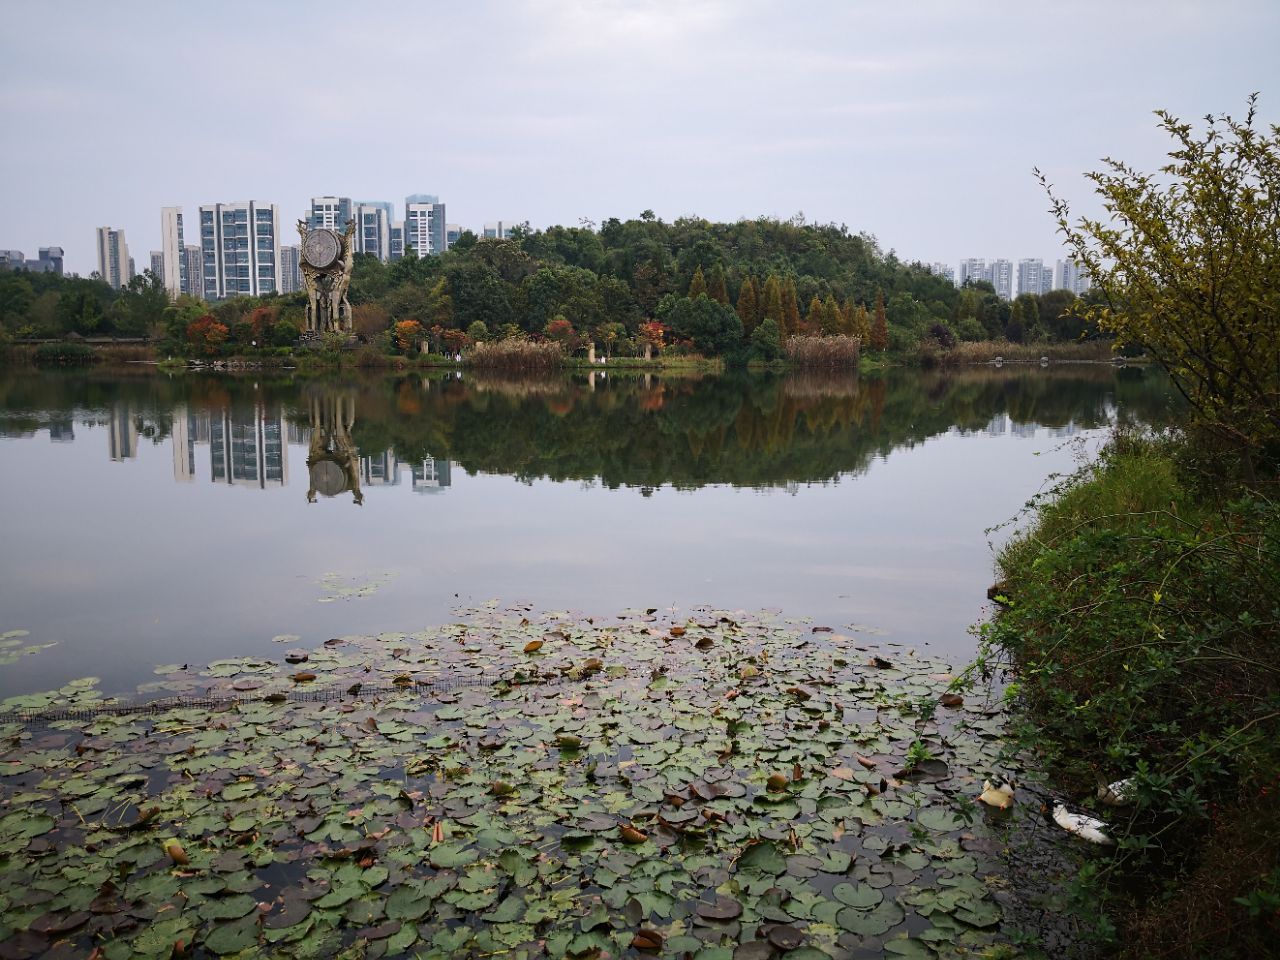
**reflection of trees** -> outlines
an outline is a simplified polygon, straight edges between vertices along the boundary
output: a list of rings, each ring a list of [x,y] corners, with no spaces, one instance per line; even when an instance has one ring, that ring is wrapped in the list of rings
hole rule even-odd
[[[765,486],[825,480],[864,469],[869,460],[955,428],[980,432],[998,418],[1062,429],[1097,427],[1108,422],[1118,403],[1124,420],[1161,424],[1168,422],[1172,401],[1166,377],[1154,370],[1074,366],[1049,370],[976,368],[954,371],[892,371],[883,378],[807,373],[690,379],[611,375],[590,386],[586,376],[482,381],[408,377],[299,382],[289,377],[120,377],[114,374],[13,372],[0,375],[0,423],[30,424],[34,418],[99,419],[116,403],[127,402],[144,423],[140,434],[160,441],[169,435],[171,411],[180,404],[194,410],[253,402],[284,408],[296,424],[311,421],[313,399],[343,392],[359,410],[359,420],[349,427],[350,444],[364,450],[394,450],[401,462],[447,457],[469,470],[509,474],[522,478],[599,479],[606,485],[697,487],[710,482]]]
[[[513,474],[523,479],[599,479],[606,485],[694,487],[709,483],[767,485],[826,480],[863,469],[871,459],[952,429],[984,430],[997,418],[1064,429],[1094,428],[1108,422],[1119,398],[1128,418],[1162,423],[1167,414],[1168,384],[1158,372],[1118,372],[1109,367],[1080,367],[1054,371],[977,369],[929,374],[900,370],[880,379],[818,374],[765,375],[687,380],[612,376],[591,389],[584,378],[553,378],[537,383],[522,381],[508,389],[490,382],[478,389],[463,381],[422,385],[423,417],[414,421],[371,420],[362,415],[361,447],[394,446],[405,461],[427,454],[446,456],[471,471]]]

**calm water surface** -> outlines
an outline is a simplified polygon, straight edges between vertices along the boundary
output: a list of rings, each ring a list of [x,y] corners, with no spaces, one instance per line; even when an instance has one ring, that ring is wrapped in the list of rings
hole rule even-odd
[[[27,642],[57,644],[0,668],[0,696],[57,686],[77,676],[100,676],[105,693],[125,692],[152,678],[153,665],[282,652],[272,637],[296,633],[307,646],[341,634],[409,630],[448,620],[457,604],[493,598],[609,616],[627,607],[777,608],[834,628],[966,658],[974,647],[966,626],[982,616],[993,550],[1008,533],[987,533],[1094,448],[1115,419],[1161,422],[1173,403],[1167,381],[1153,371],[1082,366],[1051,369],[974,369],[948,374],[895,371],[881,379],[802,375],[694,379],[595,375],[512,381],[438,375],[321,380],[273,374],[230,376],[0,371],[0,495],[5,503],[0,571],[0,630],[29,629]]]

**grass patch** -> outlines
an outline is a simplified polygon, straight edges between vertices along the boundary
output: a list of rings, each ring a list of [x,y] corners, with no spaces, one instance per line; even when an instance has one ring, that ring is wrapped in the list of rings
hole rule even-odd
[[[1051,362],[1108,362],[1117,358],[1111,340],[1091,340],[1082,342],[1048,343],[1034,343],[1024,344],[1005,341],[958,341],[952,348],[937,351],[937,361],[944,366],[983,363],[988,363],[999,357],[1006,362],[1038,362],[1045,357]]]

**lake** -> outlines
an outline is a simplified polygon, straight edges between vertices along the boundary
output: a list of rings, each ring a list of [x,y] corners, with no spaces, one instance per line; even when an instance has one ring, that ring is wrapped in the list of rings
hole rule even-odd
[[[918,648],[961,662],[974,650],[968,626],[983,616],[994,553],[1023,504],[1091,454],[1114,421],[1163,422],[1173,403],[1167,378],[1155,370],[1079,366],[926,372],[895,369],[878,378],[806,373],[713,377],[585,373],[549,379],[494,380],[457,372],[317,379],[277,372],[164,376],[153,372],[0,370],[0,492],[6,505],[0,576],[0,633],[26,629],[25,647],[47,646],[0,669],[0,697],[50,688],[82,675],[98,676],[104,693],[127,693],[152,678],[155,665],[281,653],[273,638],[293,634],[309,647],[345,634],[411,631],[450,621],[453,609],[490,598],[606,617],[625,608],[781,610],[842,632]]]

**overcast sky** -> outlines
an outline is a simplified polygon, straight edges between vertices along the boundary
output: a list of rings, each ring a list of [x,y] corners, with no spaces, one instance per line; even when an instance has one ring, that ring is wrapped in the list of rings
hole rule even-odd
[[[473,0],[464,3],[288,2],[4,2],[0,7],[1,249],[63,245],[70,271],[95,270],[94,227],[122,227],[140,271],[160,241],[160,206],[182,205],[190,244],[198,204],[252,199],[280,204],[286,243],[312,194],[392,200],[400,217],[406,193],[436,193],[447,204],[448,220],[476,229],[486,220],[530,221],[535,226],[633,216],[650,207],[664,220],[692,214],[714,220],[795,215],[869,232],[904,258],[954,263],[964,256],[1057,258],[1062,252],[1031,169],[1040,165],[1070,200],[1087,200],[1082,174],[1107,154],[1153,169],[1167,146],[1150,112],[1161,106],[1188,120],[1210,112],[1243,112],[1246,95],[1260,90],[1262,119],[1280,121],[1280,2],[1273,0],[1043,3],[757,0]]]

